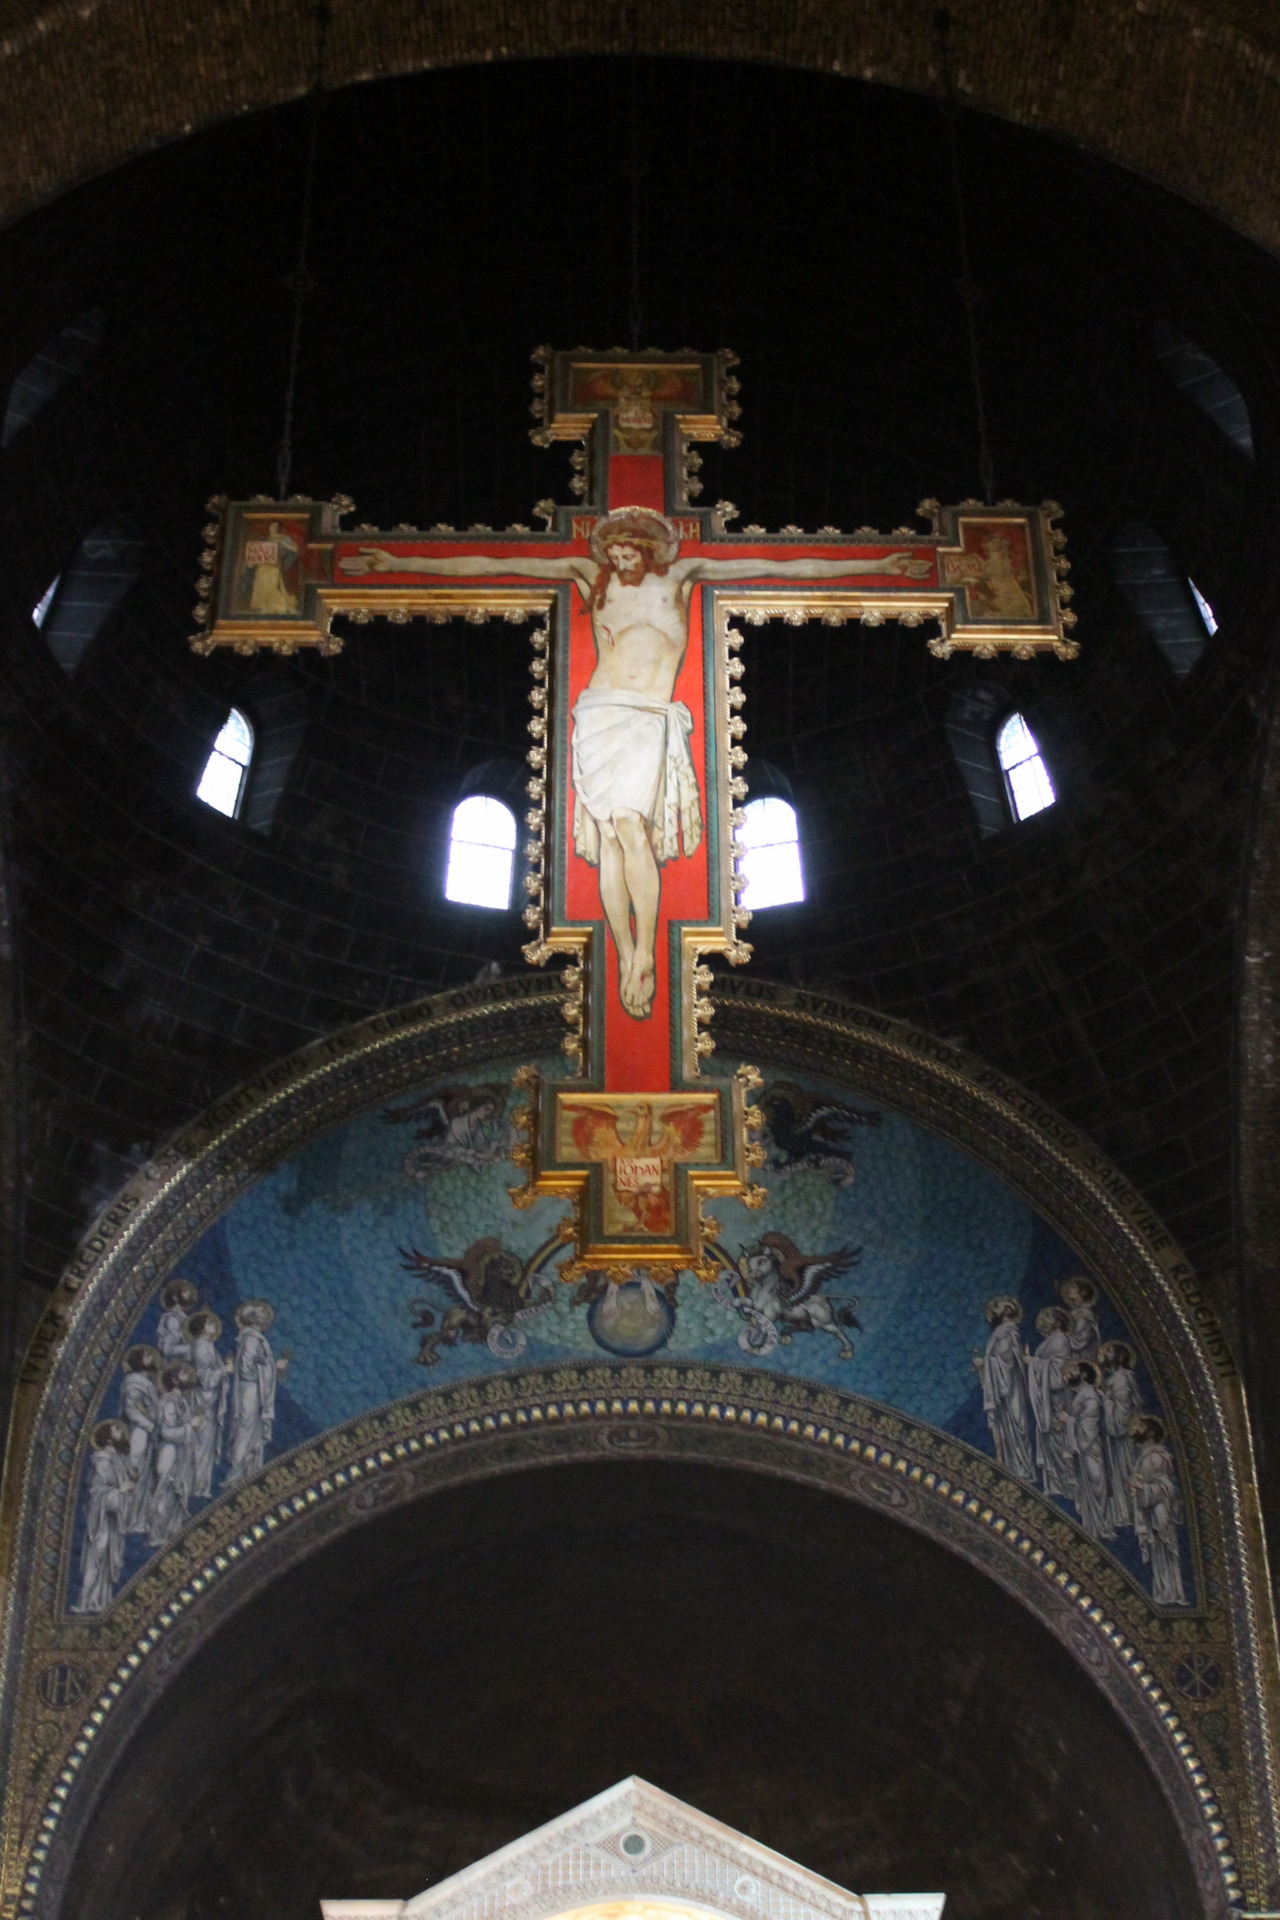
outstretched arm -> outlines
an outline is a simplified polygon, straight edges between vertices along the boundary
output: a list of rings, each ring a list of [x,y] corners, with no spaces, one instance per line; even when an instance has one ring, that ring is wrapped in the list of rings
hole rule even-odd
[[[722,560],[701,557],[691,562],[688,578],[692,581],[707,580],[724,581],[766,578],[835,579],[857,575],[896,575],[920,580],[933,572],[933,562],[917,556],[911,549],[900,549],[876,558],[770,560],[766,558]]]
[[[499,576],[512,578],[575,579],[580,585],[591,586],[598,570],[597,563],[587,557],[573,556],[551,559],[526,558],[516,554],[508,556],[470,555],[445,556],[396,554],[383,548],[361,547],[359,554],[342,556],[337,563],[341,572],[351,575],[374,573],[417,573],[443,577],[466,577]]]

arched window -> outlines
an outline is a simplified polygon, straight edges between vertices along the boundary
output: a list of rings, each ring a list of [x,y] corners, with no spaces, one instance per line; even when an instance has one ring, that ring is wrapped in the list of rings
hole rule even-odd
[[[1009,824],[1010,812],[1004,777],[996,757],[994,734],[997,720],[1007,709],[1007,692],[1001,682],[983,679],[979,670],[964,677],[951,695],[945,722],[947,736],[959,775],[969,795],[979,833],[985,837],[1005,830]]]
[[[744,810],[744,820],[737,836],[746,848],[740,867],[747,883],[740,902],[751,911],[802,901],[805,897],[797,820],[793,805],[776,795],[752,800]]]
[[[996,737],[997,757],[1005,780],[1010,806],[1015,819],[1021,821],[1051,806],[1057,797],[1035,738],[1022,714],[1014,711],[1002,722]]]
[[[238,709],[232,708],[213,745],[197,788],[197,797],[216,810],[232,818],[236,817],[240,807],[254,746],[254,731],[246,716]]]
[[[125,596],[139,573],[143,548],[140,528],[130,514],[119,514],[98,524],[81,542],[75,555],[55,585],[56,590],[47,604],[42,599],[43,619],[36,621],[52,655],[68,675],[76,674],[91,646]]]
[[[1211,607],[1181,568],[1167,545],[1155,531],[1141,523],[1129,522],[1120,528],[1111,541],[1111,559],[1116,582],[1179,680],[1194,669],[1217,625]]]
[[[104,316],[99,309],[90,309],[79,315],[24,366],[15,379],[9,393],[0,430],[0,446],[7,448],[18,435],[73,377],[81,372],[99,345],[103,334]]]
[[[1252,460],[1255,454],[1248,406],[1241,391],[1225,372],[1204,350],[1161,319],[1154,324],[1153,335],[1157,357],[1175,386],[1200,410],[1239,451]]]
[[[453,811],[444,897],[453,902],[504,910],[510,908],[517,827],[511,809],[488,794],[474,794],[460,801]]]

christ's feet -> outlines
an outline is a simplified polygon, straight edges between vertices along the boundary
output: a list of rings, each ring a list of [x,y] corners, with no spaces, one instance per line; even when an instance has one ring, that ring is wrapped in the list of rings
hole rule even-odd
[[[633,1018],[642,1019],[650,1016],[656,985],[654,960],[652,955],[643,953],[638,948],[633,950],[627,965],[619,965],[619,992],[624,1008]]]

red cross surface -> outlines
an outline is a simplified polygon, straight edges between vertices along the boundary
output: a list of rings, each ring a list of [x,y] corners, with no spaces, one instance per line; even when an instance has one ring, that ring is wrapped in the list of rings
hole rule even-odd
[[[563,955],[571,1076],[546,1085],[527,1071],[518,1205],[550,1192],[573,1200],[566,1273],[641,1265],[660,1276],[705,1268],[702,1201],[714,1192],[762,1201],[748,1170],[760,1161],[749,1069],[729,1079],[707,1076],[710,954],[746,961],[737,828],[746,796],[740,621],[937,624],[932,652],[1076,654],[1056,505],[922,504],[927,531],[732,531],[733,507],[698,508],[698,442],[738,443],[735,355],[541,349],[535,356],[535,442],[571,441],[575,505],[539,507],[544,529],[343,530],[350,501],[213,502],[193,647],[338,650],[332,619],[535,619],[525,915],[533,964]]]

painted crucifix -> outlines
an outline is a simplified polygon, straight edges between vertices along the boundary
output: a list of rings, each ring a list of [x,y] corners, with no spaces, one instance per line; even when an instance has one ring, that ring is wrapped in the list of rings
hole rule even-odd
[[[337,648],[332,619],[535,619],[525,919],[534,936],[525,953],[536,965],[563,955],[567,1046],[576,1071],[562,1082],[525,1074],[522,1205],[547,1192],[573,1197],[568,1273],[641,1264],[658,1276],[705,1268],[702,1202],[715,1192],[761,1201],[748,1169],[760,1161],[748,1075],[709,1076],[710,955],[746,961],[738,828],[746,795],[740,622],[938,623],[931,650],[1074,654],[1055,506],[923,505],[928,531],[732,530],[733,507],[697,508],[699,442],[738,443],[732,354],[538,352],[535,441],[572,441],[574,507],[540,506],[546,529],[342,530],[350,502],[221,502],[209,535],[195,647]],[[264,566],[284,576],[288,592],[263,594]]]
[[[690,750],[693,715],[673,694],[689,645],[690,607],[696,585],[765,580],[835,580],[867,575],[921,580],[933,571],[931,562],[907,548],[872,557],[774,559],[770,554],[728,560],[701,553],[681,558],[679,537],[669,518],[646,506],[614,508],[591,528],[588,553],[548,559],[473,554],[461,556],[405,555],[370,545],[338,561],[343,575],[423,573],[437,577],[520,577],[574,581],[590,619],[595,649],[594,671],[573,705],[571,747],[575,851],[599,871],[600,898],[617,955],[617,994],[625,1012],[635,1020],[651,1016],[656,986],[655,948],[661,889],[659,866],[679,856],[696,854],[702,838],[701,787]]]

